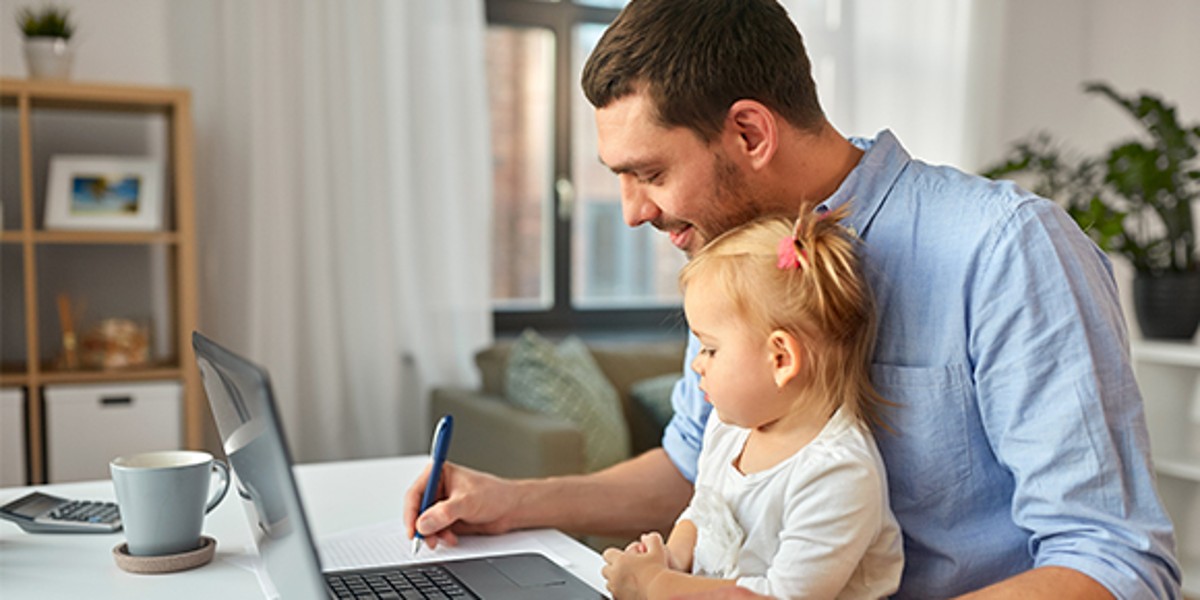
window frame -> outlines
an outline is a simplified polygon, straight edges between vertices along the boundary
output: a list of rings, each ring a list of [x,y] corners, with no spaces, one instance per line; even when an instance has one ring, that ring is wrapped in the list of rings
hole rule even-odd
[[[553,205],[547,216],[553,220],[551,268],[552,293],[550,307],[543,309],[505,308],[493,306],[494,331],[497,336],[512,335],[530,327],[545,332],[574,333],[603,332],[649,332],[673,330],[683,322],[681,305],[609,308],[579,308],[572,305],[572,246],[574,207],[566,208],[557,185],[551,181]],[[585,6],[566,0],[548,2],[544,0],[485,0],[487,24],[546,28],[555,36],[554,72],[555,76],[553,136],[553,173],[555,178],[574,182],[571,160],[572,137],[571,124],[571,100],[579,85],[572,72],[571,55],[575,25],[587,23],[608,24],[617,17],[619,9]]]

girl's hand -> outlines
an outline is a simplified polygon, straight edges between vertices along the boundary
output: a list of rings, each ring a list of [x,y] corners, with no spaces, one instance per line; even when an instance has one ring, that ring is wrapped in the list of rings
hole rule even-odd
[[[604,551],[603,555],[606,565],[601,571],[607,582],[607,588],[615,600],[641,600],[645,598],[651,581],[658,575],[669,569],[668,556],[661,535],[655,532],[643,535],[639,540],[630,543],[623,551],[616,548],[610,548]]]
[[[738,587],[728,587],[720,589],[681,595],[673,597],[672,600],[772,600],[770,597],[761,595],[744,588]]]

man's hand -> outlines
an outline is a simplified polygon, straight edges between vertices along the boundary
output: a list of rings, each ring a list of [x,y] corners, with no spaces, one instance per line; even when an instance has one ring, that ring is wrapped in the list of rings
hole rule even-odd
[[[511,513],[519,501],[514,482],[446,462],[443,468],[436,502],[418,518],[419,506],[428,480],[430,466],[426,467],[406,492],[403,516],[409,539],[419,530],[422,534],[431,549],[441,542],[452,546],[457,544],[457,534],[499,534],[511,529]]]
[[[669,570],[668,555],[661,535],[655,532],[643,535],[640,539],[630,543],[623,551],[616,548],[610,548],[604,551],[603,555],[606,565],[601,571],[607,582],[607,588],[616,600],[641,599],[646,598],[652,580],[661,573]]]
[[[427,467],[406,492],[403,515],[407,534],[411,537],[418,528],[431,547],[439,543],[455,545],[460,534],[497,534],[521,528],[548,527],[580,533],[631,536],[639,532],[670,527],[691,496],[691,485],[679,472],[660,447],[599,472],[537,479],[504,479],[450,463],[445,463],[435,504],[418,517],[419,506],[429,474]]]

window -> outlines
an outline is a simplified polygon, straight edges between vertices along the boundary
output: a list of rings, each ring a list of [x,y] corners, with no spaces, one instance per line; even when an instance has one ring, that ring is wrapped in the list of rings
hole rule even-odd
[[[675,278],[686,257],[649,226],[631,229],[623,222],[617,178],[597,160],[593,110],[580,89],[579,80],[583,65],[607,24],[615,17],[624,0],[578,0],[574,3],[531,0],[487,0],[488,22],[487,52],[494,170],[493,302],[497,333],[515,332],[525,327],[559,331],[672,328],[678,321],[680,299]]]

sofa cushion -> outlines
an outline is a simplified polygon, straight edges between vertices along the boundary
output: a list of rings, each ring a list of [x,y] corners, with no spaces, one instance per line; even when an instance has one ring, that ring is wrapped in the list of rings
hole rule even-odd
[[[672,396],[673,390],[680,377],[678,373],[669,373],[638,381],[630,386],[630,395],[635,403],[652,422],[661,436],[663,430],[673,415]]]
[[[505,374],[512,344],[504,343],[497,343],[478,352],[475,356],[475,361],[481,377],[481,388],[484,393],[502,396],[506,390]]]
[[[585,457],[588,471],[597,470],[614,464],[628,457],[629,434],[617,391],[597,365],[590,352],[580,339],[571,335],[557,346],[528,329],[512,346],[505,373],[505,398],[514,404],[540,413],[558,416],[578,425],[584,434]]]
[[[633,383],[664,373],[679,375],[683,359],[684,344],[675,342],[652,342],[626,343],[601,343],[589,344],[593,357],[620,395],[631,437],[631,453],[635,455],[661,445],[662,429],[646,417],[646,410],[638,405],[630,393]]]

